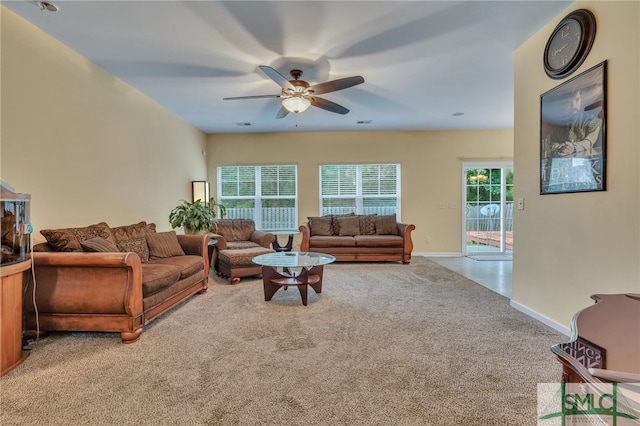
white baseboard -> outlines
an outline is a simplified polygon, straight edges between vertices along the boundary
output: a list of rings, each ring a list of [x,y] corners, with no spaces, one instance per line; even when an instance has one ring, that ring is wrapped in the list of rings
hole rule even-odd
[[[458,252],[417,252],[419,253],[414,252],[413,251],[412,256],[433,257],[462,257],[462,253]]]
[[[571,336],[571,332],[570,328],[568,328],[533,310],[511,299],[510,305],[515,309],[537,320],[561,333],[569,337]]]

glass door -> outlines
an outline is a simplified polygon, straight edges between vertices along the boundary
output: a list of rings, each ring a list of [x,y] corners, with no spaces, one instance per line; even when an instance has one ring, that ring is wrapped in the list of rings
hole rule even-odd
[[[487,255],[511,255],[513,246],[513,163],[464,163],[463,168],[463,205],[467,208],[463,209],[463,252],[464,256]]]

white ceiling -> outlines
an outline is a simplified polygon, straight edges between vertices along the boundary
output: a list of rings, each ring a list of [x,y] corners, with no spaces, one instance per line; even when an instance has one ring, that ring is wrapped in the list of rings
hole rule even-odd
[[[509,128],[513,126],[513,51],[573,2],[567,1],[244,1],[51,1],[61,8],[55,13],[41,11],[35,1],[2,1],[4,5],[121,79],[207,133],[317,131]],[[312,84],[360,74],[366,79],[363,84],[321,96],[352,110],[347,115],[340,115],[313,107],[305,112],[275,119],[281,103],[278,99],[222,100],[223,97],[278,94],[281,88],[258,69],[258,65],[269,65],[288,77],[291,68],[303,69],[302,79]],[[371,120],[370,125],[357,123]]]

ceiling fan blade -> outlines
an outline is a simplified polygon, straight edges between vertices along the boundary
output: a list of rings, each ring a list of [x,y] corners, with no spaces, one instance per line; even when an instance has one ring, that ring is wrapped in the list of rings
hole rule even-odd
[[[364,78],[361,76],[352,76],[354,77],[349,77],[330,81],[322,83],[309,87],[309,91],[313,91],[313,94],[322,94],[340,90],[344,89],[360,84],[364,82]]]
[[[246,99],[250,99],[269,98],[278,98],[281,96],[279,95],[255,95],[251,96],[231,97],[226,97],[222,99],[225,100],[231,100]]]
[[[268,66],[260,65],[259,68],[270,78],[274,81],[280,86],[284,89],[289,89],[295,91],[295,87],[290,83],[288,79],[281,74],[276,70]]]
[[[350,110],[340,105],[322,98],[316,97],[311,97],[311,105],[331,112],[341,114],[343,115],[348,113]]]
[[[276,116],[276,119],[280,119],[286,117],[289,113],[289,111],[283,106],[282,105]]]

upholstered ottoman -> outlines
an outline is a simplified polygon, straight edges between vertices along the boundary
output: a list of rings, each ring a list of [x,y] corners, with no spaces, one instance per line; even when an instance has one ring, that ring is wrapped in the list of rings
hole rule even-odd
[[[229,278],[230,284],[236,284],[240,282],[240,278],[250,276],[262,274],[262,267],[252,262],[253,257],[263,254],[275,252],[272,250],[260,246],[248,248],[220,250],[218,254],[217,263],[217,272],[221,277]]]

